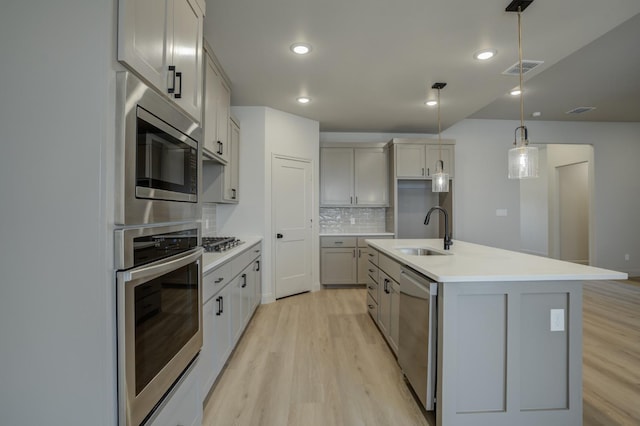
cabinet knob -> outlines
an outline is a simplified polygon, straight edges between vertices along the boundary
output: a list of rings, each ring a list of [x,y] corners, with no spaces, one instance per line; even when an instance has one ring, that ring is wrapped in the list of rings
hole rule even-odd
[[[283,234],[279,233],[277,233],[276,236],[277,239],[281,239],[283,238]]]

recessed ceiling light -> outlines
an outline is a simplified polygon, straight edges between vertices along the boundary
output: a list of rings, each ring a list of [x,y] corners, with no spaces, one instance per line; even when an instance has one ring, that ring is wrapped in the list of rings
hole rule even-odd
[[[304,43],[295,43],[290,46],[290,50],[295,53],[299,55],[303,55],[308,54],[311,50],[311,45]]]
[[[474,55],[474,58],[482,61],[490,59],[496,55],[497,53],[498,52],[494,49],[487,49],[476,52]]]
[[[306,97],[299,97],[298,96],[297,101],[302,104],[306,104],[310,102],[311,100],[310,98]]]
[[[517,96],[521,94],[522,93],[520,89],[512,89],[514,90],[510,91],[510,95],[515,96]]]
[[[433,106],[437,105],[437,101],[433,100],[430,100],[425,102],[425,104],[428,106]]]

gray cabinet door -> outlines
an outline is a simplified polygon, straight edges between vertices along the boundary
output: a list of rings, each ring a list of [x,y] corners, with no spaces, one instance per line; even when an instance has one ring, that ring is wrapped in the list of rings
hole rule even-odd
[[[379,284],[378,316],[378,324],[383,335],[384,335],[388,340],[391,328],[391,288],[393,281],[388,275],[381,271],[379,273],[379,279],[378,286]]]
[[[436,171],[437,160],[438,162],[442,158],[445,173],[448,173],[450,177],[454,177],[454,152],[453,154],[454,147],[450,145],[444,145],[441,147],[438,145],[428,145],[427,149],[426,158],[427,176],[432,176]]]
[[[388,191],[389,184],[388,173],[388,159],[387,150],[383,148],[362,148],[360,149],[354,149],[355,167],[354,188],[355,198],[355,204],[359,206],[387,206],[389,202]]]
[[[352,148],[321,148],[320,153],[321,156],[320,161],[320,205],[347,206],[354,204],[354,196],[353,192],[354,184],[354,153]]]
[[[425,164],[425,153],[426,146],[423,144],[403,144],[395,146],[396,152],[396,178],[417,178],[426,177],[427,170]]]
[[[321,284],[357,284],[357,248],[325,248],[321,249]]]

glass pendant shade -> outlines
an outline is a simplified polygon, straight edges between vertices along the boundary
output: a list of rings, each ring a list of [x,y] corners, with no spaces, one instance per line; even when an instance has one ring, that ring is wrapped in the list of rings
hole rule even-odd
[[[525,145],[521,145],[513,148],[508,151],[508,179],[518,179],[537,178],[539,174],[538,167],[538,148]]]
[[[432,192],[449,192],[449,174],[442,172],[438,172],[433,175],[432,180]]]
[[[449,174],[444,172],[444,164],[442,160],[436,161],[436,171],[432,177],[432,192],[449,192]]]

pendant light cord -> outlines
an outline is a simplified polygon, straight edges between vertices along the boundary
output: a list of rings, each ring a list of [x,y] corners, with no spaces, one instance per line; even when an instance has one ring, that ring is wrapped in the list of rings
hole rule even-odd
[[[438,126],[438,133],[439,155],[439,162],[438,166],[442,167],[441,168],[441,172],[443,171],[442,160],[442,152],[441,135],[441,131],[440,110],[440,88],[438,88],[437,95],[438,108],[437,112]],[[437,172],[437,168],[436,166],[436,170]]]
[[[520,97],[520,117],[521,143],[527,146],[528,142],[526,135],[526,129],[524,125],[524,93],[523,84],[522,51],[522,45],[521,10],[521,6],[518,6],[518,39],[519,61],[519,75]]]

